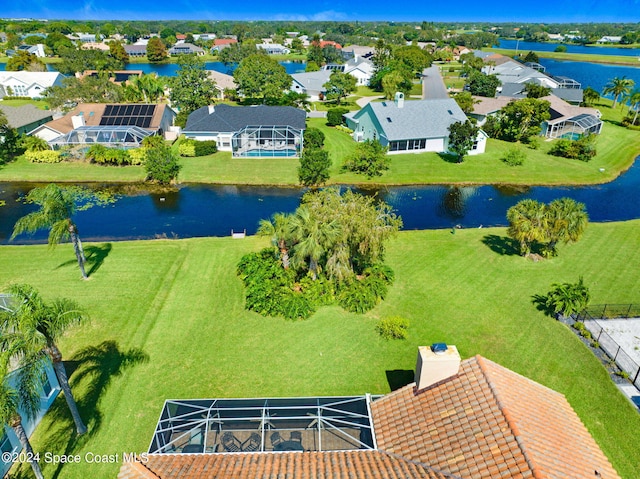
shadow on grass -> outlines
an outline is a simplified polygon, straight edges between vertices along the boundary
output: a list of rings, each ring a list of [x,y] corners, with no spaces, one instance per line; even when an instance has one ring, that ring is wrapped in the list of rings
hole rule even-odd
[[[56,400],[50,409],[39,429],[44,438],[36,448],[43,452],[47,451],[55,454],[70,455],[82,447],[99,431],[104,419],[98,404],[114,378],[120,376],[129,368],[148,361],[148,355],[138,348],[122,351],[114,340],[103,342],[96,346],[90,346],[78,352],[71,361],[65,361],[65,366],[70,377],[70,383],[80,414],[88,428],[87,435],[77,436],[74,423],[62,394]],[[46,477],[56,479],[60,475],[63,464],[47,466]],[[21,467],[16,477],[31,478],[30,468]],[[42,429],[46,422],[46,430]]]
[[[403,387],[415,381],[414,371],[410,370],[387,370],[386,373],[387,380],[391,391],[394,391]]]
[[[87,246],[84,249],[86,261],[85,268],[88,276],[90,276],[98,270],[102,265],[112,249],[112,243],[101,243],[103,244]],[[71,259],[57,266],[58,269],[69,266],[77,266],[78,262],[76,259]]]
[[[493,251],[501,255],[513,256],[514,255],[519,255],[519,246],[518,242],[510,238],[491,234],[484,236],[481,241]]]
[[[449,154],[445,153],[438,153],[438,156],[443,160],[448,163],[459,164],[461,163],[456,155]]]
[[[555,318],[555,311],[547,305],[547,295],[536,294],[532,296],[532,302],[535,306],[537,310],[543,312],[546,316],[550,317]]]

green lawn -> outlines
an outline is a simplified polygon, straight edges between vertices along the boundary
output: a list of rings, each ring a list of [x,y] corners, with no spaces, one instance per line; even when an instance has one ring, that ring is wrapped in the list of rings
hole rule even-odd
[[[234,271],[241,255],[266,245],[266,240],[219,238],[125,242],[86,245],[87,254],[99,261],[90,263],[90,280],[82,282],[69,244],[52,250],[44,246],[0,246],[0,264],[12,266],[0,269],[0,290],[12,282],[30,282],[49,299],[61,296],[77,299],[93,319],[64,338],[60,346],[73,373],[70,378],[91,433],[77,441],[61,397],[35,433],[34,444],[37,450],[71,454],[110,454],[146,450],[165,398],[186,398],[342,395],[389,392],[385,371],[414,368],[417,346],[442,341],[457,345],[463,357],[482,355],[565,394],[571,404],[622,476],[629,479],[640,477],[640,416],[615,387],[599,362],[567,327],[539,312],[531,302],[532,295],[545,293],[553,282],[574,281],[581,275],[591,290],[593,303],[637,303],[640,284],[640,221],[590,225],[581,243],[561,248],[559,258],[535,263],[510,253],[503,228],[403,232],[388,246],[388,262],[397,276],[386,301],[364,316],[347,313],[336,307],[323,307],[307,321],[293,323],[244,311],[242,286]],[[61,478],[114,477],[120,464],[100,465],[66,465],[57,477],[53,465],[45,466],[45,476]],[[411,323],[408,341],[383,342],[374,331],[376,319],[396,315],[408,318]]]

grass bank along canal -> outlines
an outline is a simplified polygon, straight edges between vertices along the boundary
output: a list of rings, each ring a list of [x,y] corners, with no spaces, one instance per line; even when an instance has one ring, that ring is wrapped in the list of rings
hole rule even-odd
[[[260,219],[269,218],[274,212],[294,212],[305,190],[294,188],[218,185],[185,185],[170,191],[149,190],[144,184],[137,190],[119,195],[116,203],[103,207],[97,207],[78,213],[76,219],[82,237],[87,241],[146,239],[161,237],[178,238],[209,236],[229,236],[232,230],[254,234]],[[463,228],[506,225],[506,210],[521,200],[527,198],[548,202],[561,197],[570,197],[585,204],[591,220],[596,222],[621,221],[640,218],[640,202],[637,195],[640,190],[640,162],[636,160],[631,168],[612,182],[600,185],[578,186],[444,186],[408,186],[355,189],[363,194],[375,196],[391,205],[403,219],[405,229],[425,229],[448,228],[459,224]],[[19,200],[38,184],[31,183],[0,183],[0,200],[6,203],[0,210],[0,243],[7,244],[16,220],[34,209],[33,205],[26,205]],[[41,243],[46,241],[46,232],[42,231],[31,237],[21,235],[14,240],[16,244]],[[132,190],[131,185],[126,185],[125,190]]]

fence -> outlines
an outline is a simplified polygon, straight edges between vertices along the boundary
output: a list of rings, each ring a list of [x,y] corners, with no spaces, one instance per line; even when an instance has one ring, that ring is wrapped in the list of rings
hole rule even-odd
[[[597,305],[591,306],[578,314],[576,320],[585,322],[584,324],[591,333],[595,341],[599,343],[600,347],[620,368],[628,374],[631,382],[640,390],[640,367],[604,329],[595,319],[630,319],[640,318],[640,305],[636,304],[628,304],[624,305],[616,304],[607,304],[605,305]]]

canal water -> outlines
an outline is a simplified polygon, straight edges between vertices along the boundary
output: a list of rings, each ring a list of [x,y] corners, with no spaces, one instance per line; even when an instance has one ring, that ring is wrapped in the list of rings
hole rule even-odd
[[[640,58],[640,49],[636,48],[623,48],[612,46],[586,46],[567,43],[548,43],[530,42],[506,39],[500,39],[498,48],[518,50],[519,52],[538,51],[545,51],[550,52],[554,51],[560,45],[567,47],[567,53],[590,54],[625,56],[634,56]]]
[[[112,205],[92,208],[77,214],[76,221],[83,238],[88,241],[94,241],[213,236],[227,236],[234,232],[244,231],[248,234],[255,234],[259,221],[277,212],[294,212],[304,191],[297,188],[203,185],[185,185],[173,191],[163,192],[147,191],[143,185],[133,193],[118,196],[118,200]],[[591,220],[597,222],[618,221],[640,218],[640,202],[637,195],[640,190],[640,161],[636,161],[630,169],[613,182],[600,185],[575,187],[477,186],[462,187],[446,186],[418,186],[386,187],[356,191],[376,197],[390,204],[403,219],[405,230],[460,227],[471,228],[506,225],[506,210],[521,200],[527,198],[548,202],[561,197],[570,197],[585,204]],[[24,205],[19,199],[36,185],[27,183],[0,183],[0,200],[6,203],[0,210],[0,243],[7,244],[16,220],[34,209],[33,205]],[[46,242],[46,232],[41,232],[32,237],[18,236],[14,244]]]

